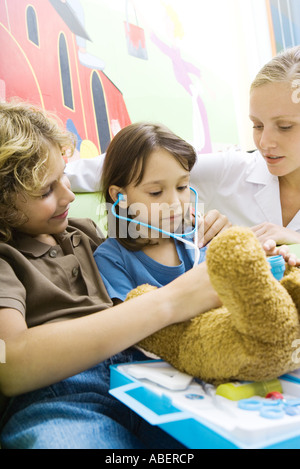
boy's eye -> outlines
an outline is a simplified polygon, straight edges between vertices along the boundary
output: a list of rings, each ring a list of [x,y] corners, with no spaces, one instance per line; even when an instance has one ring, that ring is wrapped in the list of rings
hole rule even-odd
[[[51,187],[49,190],[41,195],[41,198],[47,198],[52,193],[53,189]]]
[[[179,191],[183,191],[187,189],[189,186],[187,185],[183,185],[185,186],[179,186],[178,189]]]

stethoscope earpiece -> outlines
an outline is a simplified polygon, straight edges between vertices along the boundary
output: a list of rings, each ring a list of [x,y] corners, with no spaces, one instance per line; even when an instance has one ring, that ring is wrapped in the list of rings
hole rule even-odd
[[[118,193],[117,195],[118,199],[117,203],[121,201],[124,201],[125,200],[125,196],[121,193]]]

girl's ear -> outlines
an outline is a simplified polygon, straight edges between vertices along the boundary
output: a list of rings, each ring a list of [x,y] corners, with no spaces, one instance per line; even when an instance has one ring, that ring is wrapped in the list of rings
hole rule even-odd
[[[119,197],[120,203],[121,204],[122,202],[122,208],[126,208],[127,207],[126,200],[126,196],[122,190],[119,186],[118,186],[113,185],[109,187],[109,194],[114,203],[115,202],[118,200]],[[120,197],[120,193],[122,196],[124,197]]]
[[[109,187],[109,194],[111,198],[115,203],[118,198],[118,194],[121,193],[121,188],[117,186],[113,185]]]

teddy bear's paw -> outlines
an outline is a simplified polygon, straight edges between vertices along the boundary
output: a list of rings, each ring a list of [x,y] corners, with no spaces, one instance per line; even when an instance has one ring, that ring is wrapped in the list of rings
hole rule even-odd
[[[293,300],[297,308],[297,309],[300,316],[300,268],[294,267],[288,267],[286,273],[284,277],[281,281],[281,285],[285,288]]]
[[[285,344],[286,340],[290,344],[293,339],[297,337],[299,322],[297,310],[292,299],[283,286],[273,277],[263,249],[255,236],[250,229],[234,227],[223,232],[212,241],[207,253],[207,262],[210,279],[220,298],[231,314],[231,321],[234,328],[244,335],[250,337],[254,344],[259,342]]]
[[[206,257],[207,261],[208,271],[212,282],[219,294],[223,288],[226,290],[231,285],[232,289],[241,288],[249,289],[249,281],[253,289],[255,285],[260,285],[263,279],[267,279],[269,282],[272,278],[269,265],[264,251],[258,240],[250,229],[239,227],[233,227],[226,230],[213,239],[208,248]]]

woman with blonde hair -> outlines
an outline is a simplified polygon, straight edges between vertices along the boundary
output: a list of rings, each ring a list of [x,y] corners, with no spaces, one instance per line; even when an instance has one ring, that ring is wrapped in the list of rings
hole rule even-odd
[[[200,197],[207,209],[215,208],[225,214],[232,223],[251,227],[262,243],[272,238],[279,244],[300,244],[300,98],[300,47],[298,46],[282,53],[275,57],[260,70],[252,84],[250,92],[250,118],[253,123],[253,136],[257,151],[253,153],[248,153],[231,151],[224,154],[200,155],[191,176],[191,181],[198,189]]]

